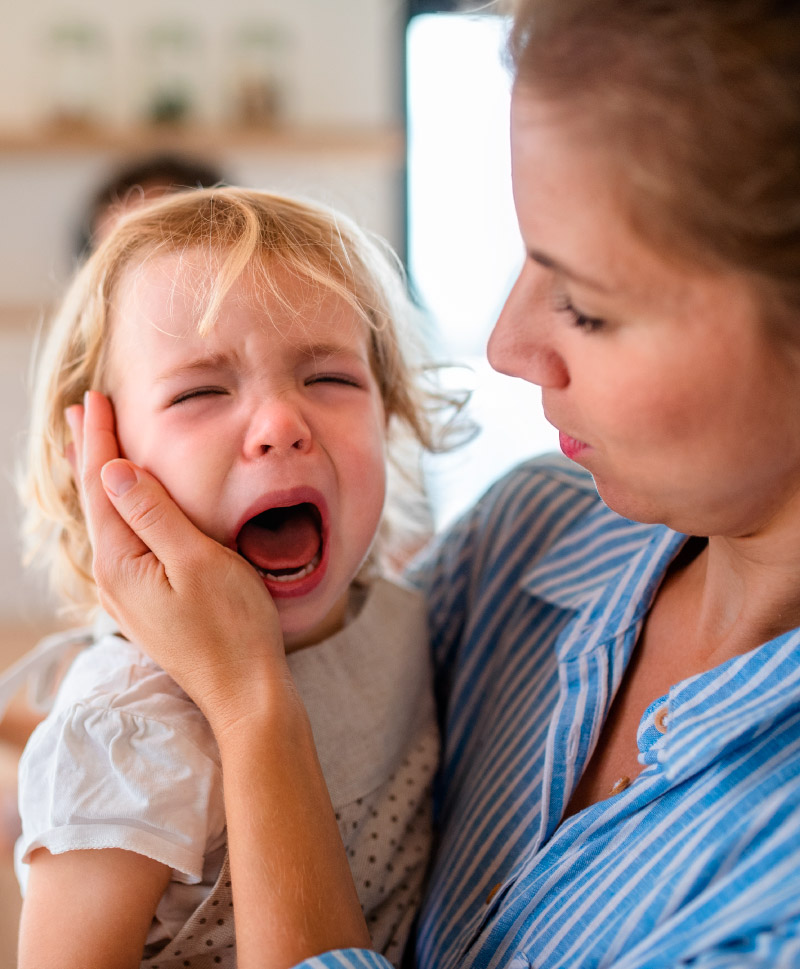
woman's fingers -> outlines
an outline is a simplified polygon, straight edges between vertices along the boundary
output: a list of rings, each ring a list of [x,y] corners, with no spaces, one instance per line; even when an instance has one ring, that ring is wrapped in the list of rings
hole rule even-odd
[[[102,466],[100,477],[108,499],[118,517],[139,540],[139,548],[152,555],[164,568],[164,577],[172,586],[179,587],[181,575],[186,572],[193,572],[198,554],[227,555],[224,549],[197,529],[187,518],[156,479],[146,471],[123,459],[115,459]],[[102,545],[112,561],[127,550],[110,548],[105,538]],[[133,564],[141,565],[142,553],[134,556]],[[152,568],[151,563],[144,563],[147,568]]]
[[[288,681],[278,613],[256,571],[237,554],[203,534],[189,521],[159,482],[146,471],[118,458],[102,467],[102,482],[116,513],[140,544],[140,550],[114,545],[104,533],[95,549],[95,577],[104,603],[127,635],[145,646],[147,653],[179,683],[206,715],[215,730],[228,728],[248,705],[245,698],[252,693],[250,708],[269,691],[269,683]]]
[[[91,542],[96,554],[99,546],[97,537],[102,536],[102,547],[120,555],[142,554],[145,550],[141,542],[120,517],[109,500],[101,479],[101,468],[109,461],[119,457],[119,447],[116,436],[113,409],[107,397],[95,391],[86,393],[84,407],[69,408],[67,419],[73,432],[74,460],[79,473],[77,479],[81,489],[83,507]]]
[[[121,578],[133,568],[134,574],[141,568],[152,569],[155,563],[146,559],[149,554],[162,565],[170,565],[170,573],[178,576],[182,563],[187,561],[187,549],[198,551],[210,545],[217,549],[218,545],[194,527],[156,479],[146,471],[121,458],[111,403],[103,394],[91,391],[87,394],[81,422],[77,407],[71,419],[77,425],[74,434],[75,460],[81,467],[81,477],[95,558],[95,571],[101,570],[105,579],[110,579],[109,566]]]
[[[119,456],[112,406],[102,394],[89,392],[82,410],[76,409],[67,417],[73,430],[73,461],[79,470],[85,512],[94,552],[93,571],[102,604],[116,619],[125,635],[142,645],[153,660],[169,672],[214,723],[230,723],[243,707],[242,697],[263,695],[268,684],[288,679],[278,613],[259,576],[243,558],[199,531],[151,474]]]
[[[84,410],[83,405],[73,405],[65,410],[65,417],[72,436],[72,443],[67,447],[66,456],[72,469],[76,481],[79,481],[82,473],[83,432]]]

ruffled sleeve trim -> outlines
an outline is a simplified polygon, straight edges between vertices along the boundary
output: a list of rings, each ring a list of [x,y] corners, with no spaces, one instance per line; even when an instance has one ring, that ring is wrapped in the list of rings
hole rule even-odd
[[[56,854],[71,850],[117,847],[144,855],[171,867],[175,881],[191,884],[202,882],[204,857],[224,840],[225,824],[221,769],[212,731],[198,709],[160,668],[124,640],[111,636],[80,654],[64,681],[52,714],[34,731],[19,765],[19,801],[23,830],[15,855],[18,879],[24,888],[31,853],[41,846]]]

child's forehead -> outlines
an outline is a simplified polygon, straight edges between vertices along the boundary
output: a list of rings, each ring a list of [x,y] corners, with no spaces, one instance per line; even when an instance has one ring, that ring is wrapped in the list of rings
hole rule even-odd
[[[211,298],[221,285],[227,289],[231,301],[263,302],[267,296],[267,279],[276,291],[297,303],[316,303],[328,297],[333,289],[319,285],[314,285],[308,276],[290,270],[287,261],[279,255],[264,259],[253,257],[231,279],[228,275],[225,253],[211,249],[187,248],[182,250],[147,253],[133,258],[122,270],[115,290],[126,299],[140,299],[149,297],[161,302],[200,301]]]
[[[226,286],[223,298],[207,332],[201,335],[198,329],[224,280],[222,254],[190,249],[178,252],[164,252],[130,263],[122,272],[111,299],[110,318],[112,330],[120,328],[120,320],[130,324],[122,327],[131,339],[147,325],[171,337],[213,344],[226,339],[226,332],[234,320],[237,329],[248,328],[266,331],[273,338],[300,344],[323,342],[331,344],[337,338],[347,343],[369,339],[369,329],[363,315],[334,288],[294,273],[279,261],[268,265],[261,262],[249,264]]]

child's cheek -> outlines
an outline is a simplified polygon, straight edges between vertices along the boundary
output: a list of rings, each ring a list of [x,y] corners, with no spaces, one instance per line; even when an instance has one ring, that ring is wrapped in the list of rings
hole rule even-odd
[[[226,485],[230,480],[229,471],[231,464],[222,446],[215,446],[200,435],[196,439],[188,440],[184,437],[171,441],[162,441],[160,447],[149,454],[141,464],[159,480],[185,514],[201,531],[218,541],[224,542],[227,538],[224,527],[219,518],[227,503]]]

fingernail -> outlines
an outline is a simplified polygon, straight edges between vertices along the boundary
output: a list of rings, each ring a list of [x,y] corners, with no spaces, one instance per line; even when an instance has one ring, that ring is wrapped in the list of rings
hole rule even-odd
[[[114,460],[104,465],[101,471],[101,478],[106,490],[115,496],[119,497],[125,494],[139,480],[133,468],[125,461]]]

